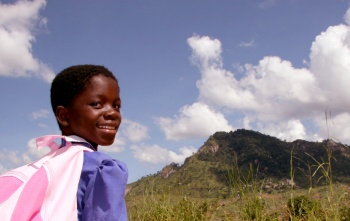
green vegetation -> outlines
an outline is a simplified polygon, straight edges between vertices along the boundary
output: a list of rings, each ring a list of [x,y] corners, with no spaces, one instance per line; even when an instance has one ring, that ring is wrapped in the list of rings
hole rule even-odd
[[[173,163],[165,167],[158,173],[145,177],[134,183],[128,185],[127,203],[130,220],[154,221],[219,220],[255,220],[259,221],[276,220],[350,220],[349,186],[350,147],[328,140],[318,143],[299,140],[289,143],[253,131],[239,130],[231,133],[219,132],[210,137],[197,153],[187,159],[182,166]]]

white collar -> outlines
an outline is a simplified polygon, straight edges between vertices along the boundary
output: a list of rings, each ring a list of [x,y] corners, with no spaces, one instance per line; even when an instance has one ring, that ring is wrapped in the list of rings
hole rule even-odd
[[[73,142],[71,141],[76,142],[87,142],[85,139],[76,135],[72,135],[68,136],[65,136],[66,140],[66,141]]]
[[[70,142],[74,142],[87,143],[88,145],[87,147],[95,151],[97,151],[97,148],[93,147],[91,143],[88,142],[83,138],[76,135],[72,135],[68,136],[64,136],[66,141]]]

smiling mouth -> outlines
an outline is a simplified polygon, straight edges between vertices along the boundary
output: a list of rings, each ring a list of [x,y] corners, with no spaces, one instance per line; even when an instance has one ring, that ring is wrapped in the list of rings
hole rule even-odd
[[[101,125],[97,127],[100,129],[114,130],[115,130],[118,128],[114,126]]]

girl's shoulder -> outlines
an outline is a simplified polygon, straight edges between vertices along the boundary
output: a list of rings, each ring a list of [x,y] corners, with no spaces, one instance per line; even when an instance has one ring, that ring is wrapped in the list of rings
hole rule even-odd
[[[95,151],[91,152],[86,151],[85,153],[84,151],[84,159],[86,159],[90,160],[94,162],[96,161],[97,162],[105,160],[115,160],[112,157],[104,153],[99,151]]]
[[[123,174],[124,172],[127,176],[128,171],[125,163],[116,159],[114,159],[110,156],[104,153],[97,151],[93,151],[95,152],[84,152],[83,171],[84,172],[92,172],[97,171],[101,172],[106,171],[118,171],[119,174]]]
[[[78,214],[79,220],[127,220],[127,215],[124,197],[126,185],[127,185],[128,173],[126,165],[122,162],[114,159],[102,152],[94,151],[96,152],[84,152],[84,159],[77,195]]]

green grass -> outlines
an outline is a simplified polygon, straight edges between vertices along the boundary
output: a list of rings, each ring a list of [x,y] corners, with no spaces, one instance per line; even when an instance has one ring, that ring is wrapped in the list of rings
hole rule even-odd
[[[129,216],[129,220],[142,221],[197,221],[236,220],[295,220],[350,220],[350,209],[347,185],[334,184],[331,191],[329,186],[317,187],[311,191],[307,189],[290,190],[283,193],[278,193],[266,194],[258,192],[246,193],[240,196],[235,196],[225,199],[219,198],[215,199],[211,198],[196,198],[178,195],[172,195],[171,193],[164,195],[143,195],[133,196],[131,192],[127,197],[127,204]]]

